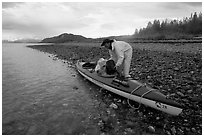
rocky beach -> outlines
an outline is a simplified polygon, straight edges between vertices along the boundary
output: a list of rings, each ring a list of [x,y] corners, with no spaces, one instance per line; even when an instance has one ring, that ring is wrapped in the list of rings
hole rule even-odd
[[[178,116],[172,116],[145,106],[143,105],[138,109],[134,109],[128,105],[127,100],[124,98],[102,89],[98,88],[98,92],[94,92],[94,98],[102,101],[104,106],[101,108],[107,108],[100,111],[101,115],[94,118],[96,123],[97,122],[100,129],[104,134],[129,134],[127,135],[136,134],[148,134],[171,135],[202,135],[202,43],[176,43],[172,44],[164,43],[130,43],[133,48],[133,57],[132,59],[130,73],[133,78],[147,84],[156,89],[158,89],[164,94],[183,105],[183,112]],[[107,50],[100,47],[100,43],[77,43],[72,43],[41,45],[30,46],[28,47],[52,54],[51,59],[59,59],[71,67],[75,67],[76,60],[96,61],[100,58],[110,58]],[[136,107],[138,107],[138,103],[132,102],[130,103]],[[121,127],[123,127],[124,131],[120,131]],[[91,87],[94,85],[89,83]],[[78,90],[76,86],[74,90]]]

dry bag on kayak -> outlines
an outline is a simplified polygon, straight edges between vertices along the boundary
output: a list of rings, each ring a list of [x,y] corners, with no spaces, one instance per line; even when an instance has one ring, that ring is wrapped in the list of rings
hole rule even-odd
[[[108,60],[106,63],[106,72],[108,75],[112,75],[116,73],[115,62],[112,60]]]

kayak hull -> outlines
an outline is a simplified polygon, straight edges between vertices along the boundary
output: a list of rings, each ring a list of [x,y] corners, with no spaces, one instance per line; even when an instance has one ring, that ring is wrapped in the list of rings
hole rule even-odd
[[[92,69],[83,68],[83,64],[86,62],[80,62],[78,61],[76,65],[77,71],[84,77],[91,82],[99,86],[100,87],[126,98],[137,102],[153,108],[164,112],[173,115],[179,115],[182,111],[182,106],[176,102],[173,101],[169,99],[164,95],[157,90],[155,89],[153,89],[135,80],[130,80],[127,82],[131,85],[129,87],[125,87],[121,85],[116,85],[112,83],[113,79],[114,78],[104,78],[98,75],[96,72],[90,71]]]

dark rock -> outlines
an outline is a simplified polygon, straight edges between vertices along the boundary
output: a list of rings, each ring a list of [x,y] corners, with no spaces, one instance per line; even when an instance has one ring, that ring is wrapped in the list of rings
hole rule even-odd
[[[149,132],[155,133],[155,128],[153,126],[149,126],[148,129]]]
[[[184,129],[188,132],[190,132],[190,128],[186,128]]]
[[[176,71],[179,71],[179,68],[177,67],[173,69]]]
[[[176,133],[176,131],[175,126],[171,128],[171,132],[174,136]]]
[[[191,100],[191,101],[196,102],[201,102],[202,101],[202,97],[194,96],[196,97],[192,97]]]
[[[113,103],[112,103],[111,104],[109,107],[116,109],[119,107],[115,104]]]
[[[78,90],[79,88],[76,86],[73,87],[74,90]]]
[[[194,133],[196,133],[196,129],[195,128],[191,128],[191,131]]]
[[[182,129],[178,128],[177,134],[179,135],[183,135],[184,133],[184,131]]]
[[[130,121],[126,121],[127,127],[134,127],[135,126],[135,122]]]
[[[167,136],[168,135],[170,135],[172,134],[168,131],[166,131]]]
[[[179,92],[177,92],[178,95],[182,97],[186,96],[182,93],[180,92]]]
[[[30,126],[28,130],[27,135],[32,135],[36,134],[37,126],[38,125],[34,125]]]
[[[187,93],[191,94],[193,91],[194,90],[188,90]]]

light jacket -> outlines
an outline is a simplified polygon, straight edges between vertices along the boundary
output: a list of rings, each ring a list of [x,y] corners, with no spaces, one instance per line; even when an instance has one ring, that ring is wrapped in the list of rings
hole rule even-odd
[[[112,57],[109,59],[113,59],[116,63],[116,66],[120,66],[123,62],[124,58],[124,52],[132,48],[129,44],[123,41],[118,41],[114,40],[112,43],[112,50],[109,50],[110,57]]]

